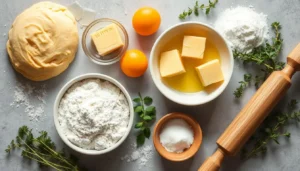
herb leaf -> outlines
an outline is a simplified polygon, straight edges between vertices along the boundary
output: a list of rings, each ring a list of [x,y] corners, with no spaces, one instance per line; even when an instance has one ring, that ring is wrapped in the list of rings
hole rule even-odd
[[[147,96],[144,98],[144,103],[147,105],[151,105],[153,101],[153,99],[151,97]]]
[[[143,107],[141,106],[136,106],[134,110],[135,113],[139,113],[143,111]]]
[[[136,103],[140,103],[140,98],[135,98],[132,100]]]
[[[199,9],[201,10],[205,10],[205,14],[208,15],[213,7],[214,9],[215,7],[218,2],[218,0],[214,0],[214,1],[209,0],[209,4],[206,6],[205,4],[201,4],[199,7],[199,3],[200,2],[196,1],[194,7],[192,8],[189,7],[187,12],[185,11],[184,11],[180,14],[179,15],[179,19],[183,20],[187,18],[186,17],[190,16],[193,12],[195,16],[198,16],[199,14]]]
[[[142,127],[144,123],[143,122],[139,122],[135,124],[135,128],[141,128]]]
[[[252,75],[250,74],[244,74],[244,80],[239,82],[240,85],[234,92],[235,97],[238,98],[242,96],[245,89],[251,82],[252,78]]]
[[[152,117],[147,115],[142,118],[146,121],[151,121],[152,119]]]
[[[140,133],[137,137],[137,139],[136,140],[138,145],[143,145],[145,141],[145,135],[142,133]]]
[[[13,150],[18,149],[22,150],[21,155],[25,158],[38,162],[42,166],[50,167],[56,170],[61,171],[79,171],[79,167],[77,166],[76,162],[73,157],[69,157],[62,151],[56,151],[54,143],[48,135],[48,133],[44,131],[40,132],[38,137],[34,137],[33,133],[31,128],[30,130],[27,126],[23,126],[19,128],[18,134],[15,140],[12,140],[10,144],[5,151],[9,155]]]
[[[143,132],[144,132],[145,137],[149,139],[151,134],[150,128],[148,127],[149,128],[145,128]]]
[[[147,96],[144,99],[140,93],[139,92],[139,97],[134,99],[134,101],[138,101],[139,102],[134,108],[135,114],[136,112],[139,116],[139,122],[135,124],[135,128],[138,129],[139,129],[139,133],[137,137],[136,141],[138,145],[143,145],[145,141],[145,137],[149,139],[151,134],[150,125],[151,121],[155,119],[156,112],[156,108],[154,106],[150,106],[152,104],[153,100],[151,97]],[[145,105],[149,106],[147,107],[145,109]]]

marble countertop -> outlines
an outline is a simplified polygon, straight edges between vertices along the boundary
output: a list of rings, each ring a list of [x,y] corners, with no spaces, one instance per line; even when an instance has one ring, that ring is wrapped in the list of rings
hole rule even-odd
[[[179,105],[169,100],[162,95],[155,86],[151,78],[149,69],[143,77],[134,79],[125,77],[119,68],[118,63],[110,66],[100,66],[93,63],[86,57],[80,45],[75,60],[69,68],[59,76],[44,82],[33,82],[24,78],[11,67],[6,50],[7,33],[15,17],[25,9],[39,0],[1,0],[0,11],[0,100],[0,171],[23,171],[44,170],[48,169],[39,169],[36,163],[25,160],[16,152],[8,158],[4,151],[9,142],[16,136],[18,128],[23,125],[29,125],[37,134],[37,130],[47,130],[59,149],[65,148],[79,158],[80,164],[92,171],[98,171],[102,170],[111,171],[121,170],[126,171],[145,170],[154,171],[173,170],[188,170],[195,171],[207,157],[211,155],[217,147],[215,142],[220,135],[244,105],[255,92],[254,86],[248,88],[241,100],[234,100],[233,92],[246,71],[252,66],[245,68],[239,63],[235,64],[233,76],[226,90],[215,100],[205,105],[190,107]],[[148,155],[149,159],[146,164],[141,166],[140,161],[128,162],[120,159],[127,154],[131,154],[133,150],[132,145],[135,140],[136,132],[132,130],[126,141],[118,148],[107,154],[99,156],[89,156],[78,154],[65,146],[55,130],[53,119],[53,103],[58,92],[66,82],[78,75],[93,72],[106,74],[120,81],[127,89],[133,98],[140,92],[144,95],[151,95],[154,99],[154,104],[157,108],[157,119],[168,113],[177,111],[190,114],[199,122],[203,130],[203,142],[199,151],[193,158],[183,162],[176,163],[168,161],[159,156],[152,144],[152,138],[145,143],[154,149]],[[194,0],[154,0],[150,1],[144,0],[78,0],[81,5],[94,10],[98,13],[96,17],[107,17],[119,20],[128,30],[130,42],[129,48],[136,48],[142,50],[149,56],[152,45],[158,36],[167,28],[182,21],[178,20],[178,14],[189,7],[194,6]],[[284,45],[281,57],[284,62],[287,53],[300,41],[300,5],[299,0],[252,0],[221,0],[209,16],[201,15],[197,17],[192,16],[189,20],[204,22],[210,24],[214,23],[218,15],[224,10],[230,7],[251,5],[258,11],[268,15],[268,22],[278,21],[283,25],[282,34],[284,41]],[[292,171],[299,170],[300,150],[300,140],[299,125],[292,122],[284,128],[292,133],[290,140],[280,139],[280,145],[271,142],[268,146],[269,150],[265,156],[250,159],[245,161],[241,160],[239,156],[226,158],[222,167],[222,171]],[[45,84],[47,93],[45,97],[46,102],[44,115],[38,122],[32,121],[24,111],[24,106],[16,107],[10,105],[14,99],[14,87],[18,84],[28,84],[38,87]],[[162,19],[161,27],[157,33],[148,37],[142,37],[137,35],[131,27],[131,17],[136,9],[143,6],[151,6],[160,11]],[[289,98],[300,99],[300,93],[296,87],[300,87],[300,77],[297,73],[293,79],[293,85],[287,94],[277,107],[277,109],[283,109]],[[71,4],[73,0],[52,0],[65,6]],[[84,29],[79,27],[80,38]],[[206,4],[206,0],[200,0]]]

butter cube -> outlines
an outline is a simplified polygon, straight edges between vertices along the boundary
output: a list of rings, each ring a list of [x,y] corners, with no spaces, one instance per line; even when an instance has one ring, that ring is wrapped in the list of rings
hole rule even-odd
[[[182,51],[182,54],[181,54],[183,57],[187,57],[199,59],[202,59],[204,55],[205,48],[206,38],[202,37],[192,36],[184,36]]]
[[[99,54],[102,56],[106,55],[110,53],[119,48],[124,46],[124,44],[121,37],[117,27],[116,24],[111,24],[91,34],[92,39],[94,43]]]
[[[176,49],[168,51],[162,53],[160,59],[160,71],[161,77],[170,77],[178,75],[186,72],[181,60],[181,58],[178,50]]]
[[[197,67],[196,66],[196,70],[203,86],[207,86],[221,81],[224,80],[223,74],[222,72],[220,63],[218,59],[215,59]]]

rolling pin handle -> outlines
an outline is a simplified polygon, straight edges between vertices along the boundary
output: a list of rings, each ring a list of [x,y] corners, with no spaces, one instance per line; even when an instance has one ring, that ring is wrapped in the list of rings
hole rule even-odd
[[[205,161],[202,165],[198,170],[199,171],[218,171],[220,169],[221,165],[222,162],[225,156],[225,152],[220,148],[218,148],[214,154],[206,160]]]
[[[286,65],[284,69],[281,71],[284,73],[290,78],[292,78],[292,77],[295,72],[295,71],[294,67],[290,66],[291,65]]]

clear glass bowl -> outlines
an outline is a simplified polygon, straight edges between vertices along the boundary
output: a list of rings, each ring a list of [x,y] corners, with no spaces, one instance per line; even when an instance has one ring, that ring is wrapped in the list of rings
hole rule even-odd
[[[115,20],[107,18],[102,18],[94,21],[86,27],[82,37],[82,46],[85,53],[94,63],[101,65],[109,65],[119,61],[127,49],[129,44],[128,35],[126,30],[122,24]],[[116,50],[111,53],[104,56],[99,55],[91,37],[91,34],[104,27],[112,23],[116,24],[120,33],[122,39],[124,43],[123,47]]]

